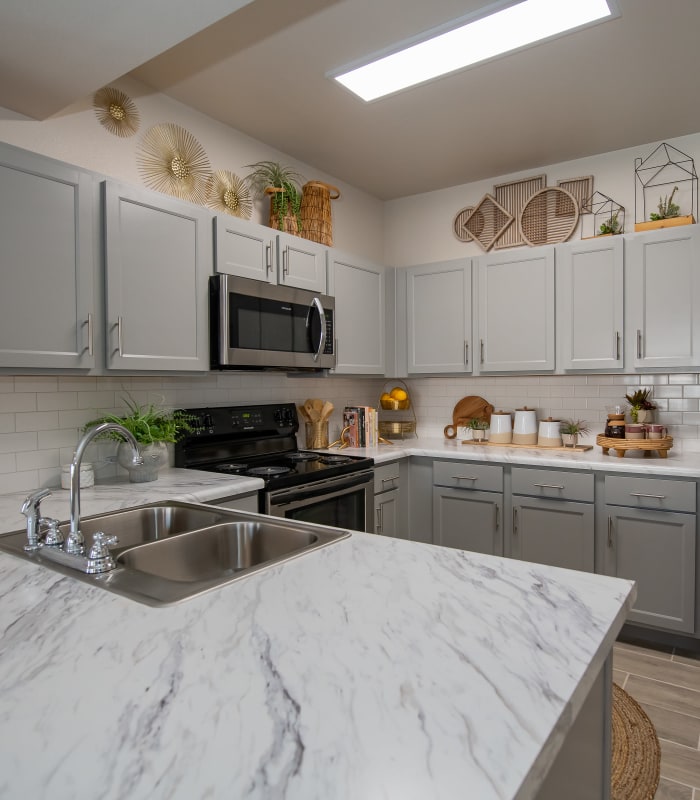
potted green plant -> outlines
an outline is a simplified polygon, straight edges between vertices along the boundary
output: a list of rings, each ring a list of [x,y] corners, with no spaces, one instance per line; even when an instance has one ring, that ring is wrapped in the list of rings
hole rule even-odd
[[[674,196],[678,190],[678,186],[674,186],[671,194],[663,197],[659,196],[659,202],[657,206],[657,211],[650,213],[649,220],[635,224],[635,231],[642,231],[680,225],[691,224],[695,221],[693,215],[681,215],[681,210],[680,205],[674,202]]]
[[[564,446],[568,446],[575,447],[578,443],[579,436],[589,435],[590,431],[588,424],[585,420],[578,420],[568,419],[562,421],[560,427],[560,432],[562,436],[562,442]]]
[[[621,233],[621,226],[618,218],[619,214],[619,210],[613,214],[599,226],[599,235],[615,235]]]
[[[650,399],[651,393],[651,389],[645,388],[636,390],[630,394],[624,395],[630,406],[630,415],[633,423],[644,423],[653,421],[653,412],[657,407],[655,403]]]
[[[245,179],[255,197],[259,199],[266,195],[270,196],[270,213],[269,226],[276,229],[299,235],[302,226],[301,215],[302,184],[305,180],[300,174],[290,168],[273,161],[261,161],[246,166],[253,171]]]
[[[489,424],[487,420],[478,418],[472,418],[469,422],[468,427],[472,433],[472,441],[484,441],[486,437],[486,432],[489,428]]]
[[[107,433],[103,437],[118,441],[117,462],[128,471],[130,483],[150,482],[157,479],[159,469],[168,462],[167,444],[176,442],[181,435],[192,430],[191,422],[192,418],[185,412],[163,408],[152,404],[140,405],[130,397],[125,397],[124,401],[129,413],[122,415],[108,413],[87,423],[84,430],[104,422],[112,422],[119,423],[133,434],[137,442],[144,461],[143,465],[133,466],[130,448],[117,433]]]

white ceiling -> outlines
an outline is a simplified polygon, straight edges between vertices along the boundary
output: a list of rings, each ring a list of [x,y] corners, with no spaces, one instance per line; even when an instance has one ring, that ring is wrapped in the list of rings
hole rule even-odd
[[[155,57],[130,72],[134,77],[188,105],[333,176],[383,199],[420,193],[700,131],[700,103],[696,100],[700,60],[700,0],[617,0],[622,17],[366,105],[326,77],[326,73],[486,5],[486,0],[432,0],[428,3],[389,0],[256,0],[164,52],[154,17],[146,18],[138,0],[125,12],[123,0],[118,10],[127,14],[132,33]],[[109,58],[122,50],[123,34],[97,40],[112,75],[96,69],[92,87],[76,86],[72,102],[122,75]],[[13,75],[19,76],[53,32],[46,27],[42,11],[25,30],[31,33],[30,57],[13,52]],[[24,81],[23,94],[46,93],[51,70],[43,69],[45,80]],[[3,0],[0,29],[6,31],[4,6],[9,2],[25,9],[48,4],[46,0]],[[86,14],[82,27],[102,29],[101,17]],[[0,84],[0,105],[21,111],[7,101],[8,91]],[[93,10],[95,0],[70,0],[70,5],[84,3]],[[70,92],[62,85],[59,100],[65,104]],[[101,62],[94,46],[89,52],[90,61]],[[6,60],[5,43],[0,36],[1,63]],[[208,0],[214,7],[228,4]]]

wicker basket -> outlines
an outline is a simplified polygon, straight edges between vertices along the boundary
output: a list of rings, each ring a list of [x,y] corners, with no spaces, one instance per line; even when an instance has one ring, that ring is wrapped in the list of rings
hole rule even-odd
[[[292,234],[297,236],[301,235],[296,216],[289,212],[285,214],[280,224],[279,215],[275,213],[273,209],[274,205],[272,201],[272,196],[277,193],[284,192],[284,189],[276,187],[269,187],[265,189],[265,193],[269,195],[271,200],[270,206],[269,227],[278,230]]]
[[[331,211],[331,201],[340,198],[340,191],[335,187],[321,181],[308,181],[302,188],[302,196],[300,213],[302,225],[301,235],[305,238],[329,246],[333,246],[332,216]]]
[[[416,420],[406,420],[404,421],[380,421],[378,425],[378,430],[380,437],[389,439],[396,438],[402,438],[415,435],[416,431]]]

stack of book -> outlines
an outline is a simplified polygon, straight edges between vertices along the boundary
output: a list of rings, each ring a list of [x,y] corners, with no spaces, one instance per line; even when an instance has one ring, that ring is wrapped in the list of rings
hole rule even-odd
[[[344,436],[350,447],[375,447],[378,443],[378,435],[377,412],[376,408],[365,406],[345,406],[343,413],[343,427],[347,429]]]

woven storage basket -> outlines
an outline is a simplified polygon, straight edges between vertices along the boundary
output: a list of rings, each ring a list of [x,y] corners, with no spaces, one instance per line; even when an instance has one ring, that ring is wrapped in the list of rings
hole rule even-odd
[[[289,212],[285,214],[280,225],[279,215],[274,212],[274,205],[272,201],[272,196],[277,193],[285,191],[284,189],[275,187],[269,187],[265,189],[265,193],[269,195],[271,200],[270,206],[269,227],[274,229],[283,231],[295,235],[301,235],[296,217],[293,213]]]
[[[333,239],[331,205],[331,201],[340,198],[340,191],[335,187],[320,181],[308,181],[302,188],[301,210],[300,211],[302,226],[301,235],[305,238],[329,246],[333,246]]]

